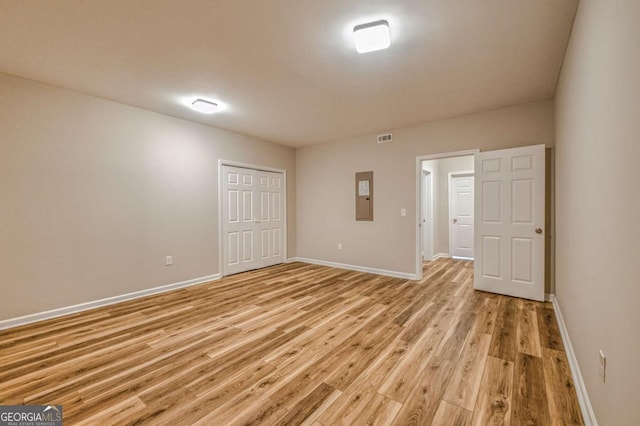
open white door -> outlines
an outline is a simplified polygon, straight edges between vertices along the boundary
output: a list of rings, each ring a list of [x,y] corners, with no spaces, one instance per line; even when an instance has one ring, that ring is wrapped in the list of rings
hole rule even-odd
[[[537,145],[525,147],[485,152],[475,154],[475,242],[474,287],[481,290],[540,301],[544,301],[544,240],[543,229],[545,218],[545,145]]]

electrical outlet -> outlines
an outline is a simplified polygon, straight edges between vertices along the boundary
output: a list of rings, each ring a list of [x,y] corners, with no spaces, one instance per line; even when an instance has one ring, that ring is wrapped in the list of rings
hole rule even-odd
[[[406,208],[401,208],[401,216],[403,216],[403,217],[407,215],[407,212]]]
[[[167,266],[171,266],[173,263],[172,256],[166,256],[165,259],[165,265]]]
[[[337,246],[338,250],[342,250],[343,246],[342,247],[342,243],[338,243]]]
[[[606,357],[602,350],[600,350],[599,353],[600,366],[599,369],[599,375],[603,383],[605,382],[606,376]]]

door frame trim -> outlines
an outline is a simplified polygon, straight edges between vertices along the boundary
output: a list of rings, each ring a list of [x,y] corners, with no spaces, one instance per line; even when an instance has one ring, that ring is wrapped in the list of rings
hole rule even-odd
[[[429,196],[426,200],[421,198],[421,211],[420,209],[421,214],[418,218],[419,221],[423,221],[425,213],[422,208],[426,204],[426,212],[429,218],[428,226],[422,229],[422,243],[421,250],[423,253],[422,258],[424,262],[425,255],[430,260],[434,260],[433,245],[433,216],[434,218],[433,209],[433,180],[434,176],[432,171],[422,169],[421,180],[421,197],[425,194],[427,188],[422,185],[426,180],[427,176],[429,177],[429,182],[428,186],[429,192]],[[429,229],[429,242],[424,237],[426,232],[425,229]]]
[[[480,149],[476,148],[474,149],[434,154],[416,156],[415,177],[415,207],[416,205],[415,216],[416,219],[415,224],[415,251],[414,255],[415,261],[415,279],[421,280],[423,276],[422,267],[421,240],[421,230],[420,223],[422,204],[422,183],[421,179],[422,161],[455,157],[474,155],[480,152]]]
[[[469,258],[458,256],[454,256],[452,252],[453,242],[453,220],[452,201],[453,197],[452,186],[452,182],[454,178],[466,176],[474,176],[474,171],[461,171],[457,172],[448,172],[448,213],[449,245],[449,255],[453,258],[471,260],[474,258]],[[474,215],[474,222],[475,220],[475,213]]]
[[[218,263],[219,275],[221,278],[225,276],[223,272],[223,261],[224,257],[223,252],[224,248],[223,239],[223,166],[228,166],[255,170],[279,173],[283,173],[283,218],[284,222],[283,243],[283,262],[286,262],[288,255],[288,242],[287,187],[287,173],[286,169],[282,169],[248,163],[219,159],[218,162]]]

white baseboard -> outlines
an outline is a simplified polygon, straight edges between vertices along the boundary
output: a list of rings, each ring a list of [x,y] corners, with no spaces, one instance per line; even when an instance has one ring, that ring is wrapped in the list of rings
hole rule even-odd
[[[121,302],[139,298],[199,284],[220,279],[220,274],[215,274],[207,276],[184,281],[125,294],[75,305],[27,315],[0,321],[0,330],[11,328],[32,323],[88,310]]]
[[[415,274],[401,272],[361,266],[356,265],[344,264],[335,262],[299,257],[287,259],[287,262],[292,262],[296,261],[301,262],[344,269],[375,274],[405,279],[416,280],[417,278]]]
[[[441,258],[450,258],[450,255],[447,253],[438,253],[433,256],[432,260],[435,260]]]
[[[559,304],[555,295],[550,295],[553,305],[561,335],[571,371],[575,387],[583,418],[586,426],[599,426],[594,413],[578,363],[575,353],[573,349]]]

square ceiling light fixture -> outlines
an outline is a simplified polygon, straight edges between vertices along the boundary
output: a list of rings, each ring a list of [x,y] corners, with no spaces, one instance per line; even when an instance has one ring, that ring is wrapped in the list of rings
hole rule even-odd
[[[212,114],[218,110],[218,104],[213,102],[198,98],[191,103],[191,108],[196,111],[206,114]]]
[[[360,53],[365,53],[385,49],[390,46],[390,35],[389,24],[385,19],[373,22],[367,23],[355,26],[353,30],[353,36],[357,52]]]

